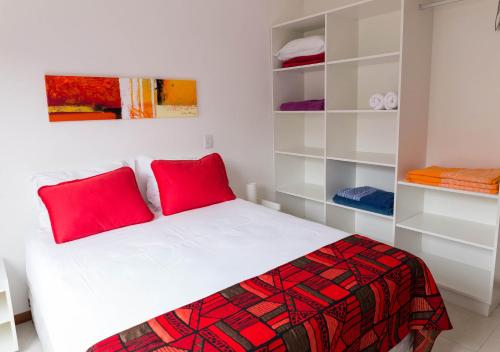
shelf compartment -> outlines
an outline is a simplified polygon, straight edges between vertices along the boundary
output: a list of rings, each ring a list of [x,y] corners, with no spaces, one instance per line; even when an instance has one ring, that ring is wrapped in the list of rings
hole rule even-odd
[[[443,227],[435,228],[435,226],[427,224],[424,226],[432,226],[424,228],[427,232],[452,237],[455,232],[458,231],[458,236],[463,240],[468,241],[466,236],[474,236],[474,234],[468,235],[464,233],[465,229],[470,229],[474,232],[480,231],[482,235],[489,239],[487,243],[493,248],[490,237],[496,237],[498,224],[498,197],[485,197],[476,193],[451,190],[443,188],[414,184],[404,183],[406,182],[398,182],[397,219],[398,224],[406,220],[421,214],[428,214],[443,217]],[[446,225],[451,224],[453,219],[457,219],[455,223],[463,225],[463,230]],[[486,244],[482,242],[471,241],[475,243]],[[411,225],[415,226],[418,224],[414,223]]]
[[[324,203],[302,198],[287,194],[281,193],[277,193],[276,197],[276,201],[282,206],[282,211],[289,214],[305,219],[316,222],[325,224]]]
[[[313,35],[325,34],[326,15],[322,14],[315,15],[296,20],[290,21],[276,25],[272,29],[272,46],[273,54],[277,53],[284,45],[293,40]],[[273,56],[273,69],[281,69],[283,63]],[[325,64],[321,64],[322,70]]]
[[[373,0],[360,2],[356,4],[343,7],[332,11],[328,14],[327,31],[329,40],[328,47],[328,61],[341,60],[359,57],[378,55],[382,55],[386,53],[400,51],[401,43],[401,0]]]
[[[306,114],[298,114],[294,115],[280,115],[275,118],[275,153],[277,154],[324,159],[325,152],[324,143],[324,115],[314,114],[310,115]]]
[[[376,165],[388,167],[395,167],[396,163],[396,154],[398,122],[397,114],[383,114],[359,113],[328,113],[326,124],[327,136],[326,141],[328,159]]]
[[[378,217],[390,220],[392,220],[395,218],[392,216],[390,216],[377,213],[364,210],[339,204],[336,203],[332,201],[327,201],[327,205],[337,207],[346,209],[361,213],[362,213]]]
[[[394,168],[396,165],[396,158],[394,154],[378,153],[365,152],[355,151],[350,152],[346,152],[334,154],[330,152],[326,159],[332,160],[363,164],[379,166]]]
[[[491,272],[487,270],[479,268],[456,261],[451,260],[435,255],[423,252],[415,253],[419,257],[428,265],[438,285],[446,289],[488,304],[490,303],[490,288]]]
[[[370,110],[369,101],[372,95],[378,93],[384,93],[392,91],[397,93],[399,90],[399,77],[400,67],[399,56],[390,57],[391,60],[375,61],[351,62],[347,62],[329,65],[327,71],[327,83],[328,101],[327,110]]]
[[[327,217],[326,219],[327,225],[351,234],[359,234],[390,245],[393,245],[393,219],[380,216],[377,216],[377,214],[360,211],[357,209],[341,206],[334,203],[328,202],[327,204],[326,213]]]
[[[284,69],[274,73],[273,98],[274,110],[280,110],[281,104],[291,102],[310,100],[317,100],[325,98],[325,80],[324,67],[323,63],[320,70],[308,68],[309,69]]]
[[[397,227],[423,233],[430,236],[434,236],[445,239],[485,249],[490,250],[495,250],[496,226],[485,224],[439,215],[424,213],[420,213],[397,223]]]
[[[397,183],[400,185],[406,187],[412,187],[422,189],[434,190],[435,191],[453,193],[461,195],[476,197],[498,200],[499,196],[497,195],[481,193],[462,190],[447,188],[443,187],[439,187],[414,183],[402,180]]]
[[[391,168],[347,162],[343,161],[327,160],[326,167],[326,188],[327,206],[327,224],[334,227],[350,233],[357,233],[391,245],[393,244],[394,221],[393,217],[387,216],[333,203],[333,196],[341,189],[349,187],[370,186],[389,191],[393,191],[395,182],[395,170]]]
[[[360,164],[342,161],[332,160],[327,160],[326,167],[326,196],[328,201],[332,201],[333,196],[337,193],[338,190],[351,187],[370,186],[387,191],[394,192],[395,178],[395,171],[393,168],[389,168],[382,166]]]
[[[324,202],[324,187],[316,184],[311,184],[303,183],[301,184],[295,184],[285,185],[277,187],[277,192],[309,200],[319,202]]]

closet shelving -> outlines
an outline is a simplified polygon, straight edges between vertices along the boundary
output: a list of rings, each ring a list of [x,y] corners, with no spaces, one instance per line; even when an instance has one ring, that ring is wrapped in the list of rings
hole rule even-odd
[[[0,259],[0,351],[13,352],[18,350],[17,336],[16,331],[13,314],[9,288],[7,277],[3,261],[4,260]]]
[[[272,28],[272,47],[274,53],[290,40],[314,34],[324,34],[326,42],[326,63],[281,70],[279,61],[273,58],[273,107],[275,142],[275,167],[276,197],[286,212],[352,233],[359,233],[412,252],[424,259],[431,269],[446,298],[484,314],[489,314],[499,301],[494,286],[500,278],[495,275],[498,255],[499,209],[498,196],[413,184],[403,180],[409,170],[426,166],[427,123],[432,41],[432,11],[419,11],[419,0],[365,0],[277,25]],[[331,198],[340,188],[368,185],[394,192],[396,196],[395,216],[387,216],[335,204]],[[390,91],[399,92],[400,107],[396,110],[371,110],[368,104],[370,95]],[[283,102],[325,98],[325,111],[282,112],[278,109]]]

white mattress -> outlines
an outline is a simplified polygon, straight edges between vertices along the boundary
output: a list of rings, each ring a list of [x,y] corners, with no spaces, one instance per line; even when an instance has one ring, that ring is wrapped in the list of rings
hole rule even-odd
[[[32,234],[27,242],[27,272],[36,327],[45,352],[81,352],[103,339],[164,313],[207,296],[244,280],[255,276],[347,236],[348,234],[322,225],[306,221],[241,200],[228,202],[167,217],[158,217],[150,223],[120,229],[62,245],[55,245],[51,233],[40,230]]]

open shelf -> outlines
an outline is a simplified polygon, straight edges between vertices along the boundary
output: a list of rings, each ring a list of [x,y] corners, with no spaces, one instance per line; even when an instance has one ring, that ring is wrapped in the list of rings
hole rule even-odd
[[[272,48],[273,54],[277,53],[284,45],[293,40],[313,35],[325,35],[326,16],[322,13],[317,15],[309,16],[304,18],[279,24],[272,28]],[[292,68],[286,68],[282,69],[282,63],[275,57],[273,57],[273,67],[277,72],[284,71],[295,71],[303,69],[307,70],[316,69],[324,70],[325,63],[313,65],[304,66],[301,68],[296,67]]]
[[[368,152],[353,151],[351,152],[347,152],[339,153],[335,155],[331,153],[326,157],[330,160],[333,160],[372,165],[388,167],[395,167],[395,154],[376,153]]]
[[[330,114],[379,114],[396,113],[400,111],[398,109],[392,110],[380,110],[366,109],[363,109],[359,110],[328,110],[327,112]]]
[[[275,117],[275,154],[323,159],[325,154],[324,141],[324,114],[296,114],[294,115],[279,115]]]
[[[313,114],[324,115],[325,111],[321,110],[317,110],[301,111],[283,111],[277,110],[273,112],[276,114],[282,115],[280,114],[287,115],[296,115]]]
[[[469,196],[478,197],[497,200],[499,197],[498,195],[488,194],[461,190],[449,188],[432,186],[430,185],[426,185],[414,183],[402,180],[398,182],[399,185],[409,187],[432,190],[436,191],[452,193]]]
[[[324,82],[325,78],[324,70],[313,69],[310,67],[307,69],[299,69],[295,68],[291,69],[285,69],[274,73],[274,95],[273,99],[274,105],[274,110],[280,110],[281,104],[289,102],[293,102],[309,100],[317,100],[325,98],[325,86]],[[324,110],[320,112],[324,114]]]
[[[309,32],[322,27],[325,23],[325,14],[312,14],[314,15],[307,16],[277,24],[272,27],[274,29],[286,28],[287,30],[296,32],[300,33]]]
[[[485,224],[439,215],[424,213],[420,213],[405,220],[398,222],[395,226],[410,230],[424,233],[430,236],[434,236],[449,240],[454,241],[489,250],[495,250],[496,226]]]
[[[415,254],[419,257],[428,265],[437,283],[444,288],[471,298],[478,300],[489,304],[491,272],[486,270],[431,254],[421,252]]]
[[[327,225],[346,232],[359,234],[387,244],[393,244],[393,219],[369,212],[359,211],[359,209],[341,206],[331,202],[327,202],[326,215],[327,216],[326,221]]]
[[[328,65],[327,74],[327,110],[370,110],[369,101],[372,95],[378,93],[399,92],[399,71],[400,69],[399,56],[391,56],[381,60],[351,61]]]
[[[284,193],[276,193],[276,199],[281,205],[284,212],[301,218],[320,223],[325,223],[325,206],[323,202],[315,201],[298,197]]]
[[[316,184],[308,184],[304,183],[302,184],[296,184],[279,186],[277,189],[278,192],[318,202],[324,202],[324,187]]]
[[[277,150],[274,152],[277,154],[295,156],[322,159],[324,158],[324,149],[320,148],[308,147],[298,147],[296,148],[292,148]]]
[[[332,201],[333,196],[341,189],[352,187],[370,186],[387,191],[394,192],[395,174],[393,169],[382,166],[362,164],[333,160],[327,160],[326,167],[326,196],[328,201]]]
[[[339,204],[336,203],[332,201],[327,201],[327,205],[346,209],[374,216],[390,220],[391,220],[395,217],[377,213],[364,210]]]
[[[393,52],[400,52],[401,18],[401,0],[373,0],[371,1],[364,1],[336,9],[328,13],[328,23],[327,29],[328,37],[328,60],[333,61],[342,60],[359,57],[382,55]]]
[[[313,64],[297,66],[284,68],[280,68],[274,69],[274,72],[298,71],[323,71],[325,68],[325,63],[316,63],[318,64]]]
[[[395,62],[399,61],[400,57],[400,53],[398,50],[397,52],[393,52],[366,56],[350,58],[346,59],[329,61],[327,64],[329,65],[342,64],[361,65],[378,64]]]

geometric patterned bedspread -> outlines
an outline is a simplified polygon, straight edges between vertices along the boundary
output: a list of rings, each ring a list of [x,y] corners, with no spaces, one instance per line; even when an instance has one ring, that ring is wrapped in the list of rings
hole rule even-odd
[[[452,329],[444,304],[431,273],[423,261],[407,252],[358,235],[353,235],[318,250],[252,279],[247,280],[203,299],[150,320],[142,324],[108,338],[90,348],[87,352],[161,352],[202,351],[206,352],[281,351],[364,351],[368,352],[389,351],[410,333],[414,331],[414,352],[430,352],[435,339],[441,331]]]

